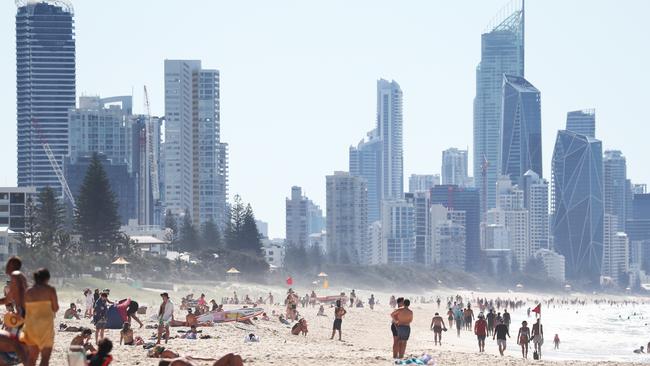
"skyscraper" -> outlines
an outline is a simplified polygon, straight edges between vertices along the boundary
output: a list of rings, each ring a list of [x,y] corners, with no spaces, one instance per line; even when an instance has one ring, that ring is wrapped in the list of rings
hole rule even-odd
[[[436,174],[423,175],[417,174],[411,174],[409,178],[409,193],[415,193],[419,191],[428,191],[436,185],[439,185],[441,180],[440,175]]]
[[[382,158],[381,163],[382,185],[382,199],[401,199],[404,191],[403,172],[403,127],[402,104],[402,90],[397,82],[381,79],[377,81],[377,127],[378,135],[382,142]]]
[[[227,191],[227,147],[220,142],[219,72],[216,70],[202,69],[200,60],[165,60],[165,113],[166,117],[164,150],[165,160],[165,196],[167,208],[175,215],[179,215],[188,210],[196,227],[212,219],[222,230],[225,223],[225,203]]]
[[[549,249],[549,213],[548,209],[549,199],[549,189],[547,181],[531,170],[524,174],[522,182],[522,188],[524,195],[524,207],[528,210],[529,218],[530,247],[532,255],[540,249]]]
[[[371,223],[380,220],[382,191],[382,177],[381,173],[382,159],[382,142],[378,135],[376,128],[368,133],[368,140],[363,140],[355,147],[351,146],[349,150],[349,169],[352,176],[360,177],[365,179],[367,183],[368,195],[368,222]]]
[[[367,182],[362,178],[353,176],[346,172],[339,172],[326,176],[326,215],[328,256],[332,262],[340,264],[359,264],[371,257],[368,255],[369,249],[367,211]]]
[[[586,110],[571,111],[567,113],[566,130],[574,132],[588,137],[595,138],[595,109],[584,109]]]
[[[430,209],[430,216],[432,256],[431,261],[436,267],[451,268],[458,270],[465,270],[466,266],[465,260],[466,252],[466,222],[465,211],[459,211],[449,210],[441,204],[433,204]]]
[[[604,193],[603,197],[604,203],[604,213],[616,216],[617,231],[625,232],[625,221],[627,217],[628,187],[626,168],[626,160],[621,151],[615,150],[605,150],[603,160],[603,185]]]
[[[501,143],[502,98],[503,74],[524,77],[524,11],[523,6],[503,19],[497,19],[494,25],[489,27],[489,31],[481,35],[481,60],[476,70],[476,95],[474,101],[473,143],[474,147],[473,167],[476,184],[481,193],[481,206],[488,205],[480,208],[482,213],[488,209],[495,207],[496,198],[494,188],[500,171],[499,150]],[[484,161],[488,162],[485,181],[481,180]]]
[[[68,110],[75,107],[76,84],[74,19],[72,6],[66,1],[17,1],[18,5],[16,16],[17,118],[17,180],[20,187],[33,186],[39,189],[49,186],[61,192],[61,186],[41,143],[46,142],[49,146],[57,163],[61,166],[64,158],[68,153]]]
[[[516,261],[520,270],[523,269],[532,253],[530,246],[529,223],[529,213],[524,204],[524,192],[516,185],[513,186],[511,180],[506,176],[501,176],[497,182],[497,203],[495,208],[488,211],[488,217],[499,217],[495,222],[487,222],[490,224],[502,224],[508,236],[509,249],[511,250],[512,256]]]
[[[409,264],[415,262],[416,242],[415,217],[415,208],[412,194],[404,199],[387,199],[382,202],[382,233],[383,245],[386,249],[387,257],[388,264]]]
[[[430,221],[429,217],[430,199],[430,189],[417,191],[414,193],[406,193],[405,196],[407,202],[411,202],[414,207],[415,248],[413,256],[413,261],[424,265],[431,265],[433,256],[430,239]]]
[[[529,169],[542,176],[541,115],[541,105],[540,92],[530,83],[522,77],[508,75],[504,75],[503,88],[503,104],[501,134],[502,135],[500,156],[501,174],[509,176],[513,183],[519,184],[523,176]]]
[[[468,175],[468,157],[467,150],[462,150],[455,148],[450,148],[442,152],[442,166],[441,168],[442,184],[446,184],[457,185],[461,187],[467,186],[469,180]]]
[[[309,235],[322,232],[322,212],[318,206],[305,196],[303,196],[301,187],[293,186],[291,189],[291,198],[287,198],[285,203],[286,209],[286,240],[288,245],[303,246],[307,246],[309,241]]]
[[[571,131],[560,130],[557,136],[552,161],[552,231],[555,249],[565,257],[567,267],[566,276],[571,279],[587,279],[597,284],[601,271],[603,244],[603,219],[604,211],[603,202],[602,145],[601,141]]]
[[[465,216],[465,229],[466,245],[464,252],[465,269],[469,271],[475,271],[479,268],[480,260],[480,205],[479,190],[472,188],[465,188],[452,185],[440,185],[434,187],[431,191],[431,205],[439,204],[445,207],[450,211],[463,211]]]
[[[601,274],[604,277],[610,277],[615,284],[620,284],[621,276],[629,270],[629,246],[627,234],[617,230],[618,224],[618,220],[617,216],[605,213],[603,223],[603,256]],[[624,282],[623,286],[629,285]]]

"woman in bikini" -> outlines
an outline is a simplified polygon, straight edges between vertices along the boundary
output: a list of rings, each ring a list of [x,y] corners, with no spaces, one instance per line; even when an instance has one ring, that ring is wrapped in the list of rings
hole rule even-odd
[[[518,336],[517,339],[517,343],[521,346],[522,350],[522,354],[523,358],[527,358],[528,349],[528,345],[530,338],[530,330],[527,326],[527,322],[523,320],[522,325],[522,326],[519,330]]]

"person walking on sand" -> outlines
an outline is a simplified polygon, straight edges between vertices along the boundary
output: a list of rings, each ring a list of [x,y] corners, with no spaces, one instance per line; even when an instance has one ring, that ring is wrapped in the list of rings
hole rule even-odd
[[[509,339],[510,335],[509,334],[508,328],[504,323],[502,319],[501,319],[498,324],[495,328],[493,336],[493,341],[496,337],[500,355],[503,356],[506,349],[506,335]]]
[[[391,331],[393,339],[393,359],[397,359],[399,354],[399,342],[397,330],[396,323],[393,317],[393,313],[395,312],[394,310],[391,314]],[[394,300],[397,307],[399,309],[403,306],[404,298],[400,297],[395,300],[392,296],[391,301],[393,301]]]
[[[554,341],[554,349],[559,349],[560,341],[559,335],[557,334],[555,334]],[[648,344],[649,350],[650,348],[650,341]]]
[[[169,297],[168,293],[164,292],[161,295],[163,301],[159,309],[158,318],[158,329],[157,340],[156,344],[160,344],[163,331],[165,334],[165,343],[167,343],[170,335],[170,331],[169,329],[170,323],[173,318],[174,306],[172,302]]]
[[[448,313],[447,311],[448,321],[450,328],[453,328],[454,324],[454,313],[452,309],[453,308],[449,308]]]
[[[541,318],[537,318],[536,324],[535,322],[532,327],[532,331],[531,335],[533,340],[535,352],[537,352],[538,358],[539,359],[541,359],[541,348],[543,344],[544,340],[543,333],[543,327],[541,323]]]
[[[488,336],[492,335],[494,330],[495,322],[495,315],[493,311],[493,309],[490,309],[486,317],[487,322],[488,326]]]
[[[522,355],[525,360],[527,357],[528,349],[528,345],[530,338],[530,330],[527,326],[527,322],[523,320],[521,328],[519,330],[517,338],[517,344],[521,345],[522,351]]]
[[[446,331],[446,327],[443,318],[436,312],[431,322],[431,329],[433,329],[434,333],[434,345],[441,345],[441,335],[444,328]]]
[[[108,312],[107,293],[102,293],[99,298],[94,305],[93,318],[93,322],[96,328],[95,333],[95,343],[97,344],[99,340],[104,338],[104,332],[106,327],[107,321],[107,310]]]
[[[343,340],[342,339],[341,329],[343,316],[346,314],[346,310],[341,306],[341,301],[337,299],[334,314],[334,320],[332,334],[330,339],[334,339],[335,334],[338,329],[339,338],[339,341]]]
[[[32,366],[36,365],[36,361],[40,354],[40,365],[49,365],[49,361],[54,343],[55,334],[54,331],[54,322],[55,314],[59,308],[57,294],[55,288],[49,285],[50,273],[47,269],[42,268],[33,273],[34,285],[25,291],[25,308],[26,312],[24,325],[19,340],[28,346],[29,358],[29,362],[25,365]]]
[[[483,313],[479,313],[478,319],[474,325],[474,332],[477,337],[479,349],[479,352],[485,352],[485,339],[487,335],[487,322],[484,317]]]
[[[410,336],[410,325],[413,320],[413,312],[409,308],[410,304],[410,300],[405,299],[403,303],[403,307],[394,311],[391,315],[394,320],[395,324],[397,328],[399,350],[398,359],[402,359],[404,356],[408,340]]]

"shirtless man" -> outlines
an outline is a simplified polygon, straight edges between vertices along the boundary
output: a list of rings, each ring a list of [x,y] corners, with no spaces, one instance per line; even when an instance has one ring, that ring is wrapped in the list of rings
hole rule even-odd
[[[431,328],[433,329],[434,333],[434,345],[441,345],[441,336],[442,330],[447,328],[446,327],[443,318],[436,312],[433,318],[432,317]]]
[[[27,285],[26,277],[20,271],[22,264],[22,260],[16,256],[11,256],[6,263],[5,273],[10,277],[8,292],[4,298],[0,298],[0,305],[5,305],[12,304],[17,314],[24,318],[25,314],[25,307],[24,298]]]
[[[391,313],[391,331],[393,339],[393,359],[397,359],[399,354],[399,342],[396,324],[394,317],[393,319],[393,314],[396,310]],[[397,305],[398,310],[401,309],[403,305],[404,299],[403,297],[400,297],[395,300],[396,307]]]
[[[337,330],[338,330],[339,336],[339,341],[343,340],[342,339],[341,331],[342,321],[343,316],[346,314],[346,310],[341,306],[341,300],[337,300],[336,302],[335,313],[335,319],[334,319],[332,335],[330,339],[333,339]]]
[[[543,327],[541,324],[541,320],[539,317],[534,325],[533,323],[531,335],[534,345],[534,349],[537,353],[538,354],[538,358],[541,359],[541,347],[543,343],[544,339],[543,334]]]
[[[394,321],[397,328],[399,349],[398,358],[403,359],[408,340],[410,336],[410,325],[413,320],[413,312],[409,309],[410,303],[409,299],[405,299],[403,303],[403,307],[394,311],[391,315]]]

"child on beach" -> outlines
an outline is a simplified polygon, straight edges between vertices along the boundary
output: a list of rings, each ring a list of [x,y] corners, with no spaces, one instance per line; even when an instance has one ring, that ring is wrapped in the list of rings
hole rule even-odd
[[[124,344],[125,345],[134,345],[134,342],[133,331],[130,327],[130,323],[124,321],[122,330],[120,332],[120,345]]]

